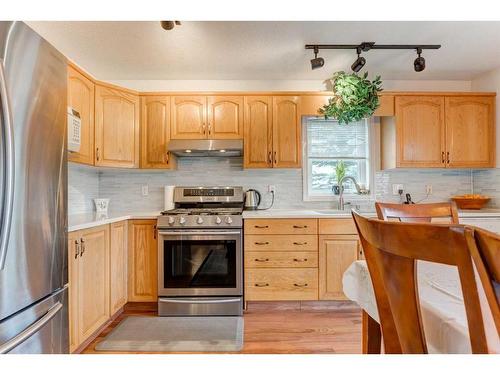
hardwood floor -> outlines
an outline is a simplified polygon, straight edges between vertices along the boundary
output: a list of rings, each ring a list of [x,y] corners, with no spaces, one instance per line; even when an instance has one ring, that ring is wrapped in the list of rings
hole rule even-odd
[[[248,308],[244,315],[245,322],[244,339],[244,346],[241,352],[231,354],[251,353],[256,354],[280,354],[284,353],[295,354],[326,353],[330,354],[337,353],[361,353],[361,310],[351,303],[347,302],[318,302],[259,302],[249,303]],[[95,351],[95,345],[108,334],[127,316],[138,315],[156,315],[156,304],[136,303],[129,303],[122,314],[114,321],[93,341],[81,352],[85,354],[111,354],[112,352]],[[127,354],[135,354],[135,352],[127,352]]]

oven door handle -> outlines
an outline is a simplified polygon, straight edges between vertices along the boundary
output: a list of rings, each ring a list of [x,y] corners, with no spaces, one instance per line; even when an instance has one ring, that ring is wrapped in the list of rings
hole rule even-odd
[[[241,298],[218,299],[206,300],[187,300],[183,299],[163,298],[159,298],[159,301],[162,302],[178,303],[185,304],[214,304],[225,303],[240,302]]]
[[[171,236],[188,235],[226,235],[228,234],[233,235],[237,235],[241,234],[241,231],[159,231],[158,234],[166,236],[173,235]]]

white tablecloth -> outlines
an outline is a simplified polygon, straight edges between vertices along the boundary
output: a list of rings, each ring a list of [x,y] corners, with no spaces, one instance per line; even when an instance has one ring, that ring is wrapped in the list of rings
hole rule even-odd
[[[426,337],[429,353],[471,353],[470,341],[468,332],[466,316],[458,274],[457,267],[419,261],[417,266],[418,278],[418,284],[424,329]],[[366,262],[362,261],[355,261],[343,275],[343,289],[346,296],[356,303],[378,322],[379,320],[373,288]],[[494,340],[493,344],[488,343],[491,352],[500,353],[500,346],[495,328],[489,320],[486,324]]]

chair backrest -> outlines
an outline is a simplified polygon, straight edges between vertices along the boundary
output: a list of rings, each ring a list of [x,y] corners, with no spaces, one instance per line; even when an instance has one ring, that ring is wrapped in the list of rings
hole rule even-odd
[[[400,204],[376,202],[375,205],[379,220],[407,222],[425,222],[429,223],[434,222],[456,224],[458,224],[458,219],[457,208],[455,202],[448,202],[425,204]]]
[[[428,353],[422,323],[416,276],[416,260],[419,260],[457,266],[463,295],[473,353],[487,353],[488,351],[474,270],[464,233],[464,227],[459,225],[391,222],[366,218],[353,211],[353,215],[364,251],[374,289],[386,353]]]
[[[473,227],[466,227],[465,234],[469,248],[470,253],[472,257],[482,285],[499,337],[500,335],[500,236],[494,233],[481,229]]]

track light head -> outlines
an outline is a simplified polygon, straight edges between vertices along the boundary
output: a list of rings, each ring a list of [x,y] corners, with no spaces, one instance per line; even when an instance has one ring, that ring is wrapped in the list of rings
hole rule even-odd
[[[310,59],[312,71],[313,70],[320,68],[324,66],[324,59],[320,57],[320,58],[317,57],[318,51],[319,53],[319,49],[316,45],[314,48],[314,55],[315,55],[314,59]]]
[[[351,66],[351,69],[356,73],[360,71],[366,63],[366,59],[365,58],[360,56],[361,52],[361,48],[358,47],[357,50],[358,57],[355,61]]]
[[[426,65],[425,64],[425,60],[422,56],[421,58],[422,49],[419,47],[416,49],[418,56],[414,61],[414,69],[416,72],[420,72],[424,70]]]
[[[166,30],[171,30],[176,26],[174,25],[179,25],[181,24],[180,21],[160,21],[161,27]]]

